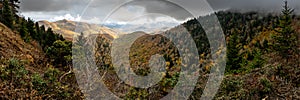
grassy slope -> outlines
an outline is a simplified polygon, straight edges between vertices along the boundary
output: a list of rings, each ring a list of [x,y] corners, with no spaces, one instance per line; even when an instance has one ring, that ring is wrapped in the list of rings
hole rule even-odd
[[[63,78],[62,80],[58,80],[65,72],[57,69],[52,66],[48,59],[45,55],[43,51],[40,47],[39,44],[34,41],[30,43],[25,43],[19,34],[12,32],[11,30],[1,23],[0,24],[0,57],[1,55],[0,62],[0,99],[49,99],[70,98],[68,99],[75,98],[81,98],[82,94],[80,92],[77,87],[75,78],[73,74],[68,75],[67,78]],[[51,81],[51,78],[55,79]]]

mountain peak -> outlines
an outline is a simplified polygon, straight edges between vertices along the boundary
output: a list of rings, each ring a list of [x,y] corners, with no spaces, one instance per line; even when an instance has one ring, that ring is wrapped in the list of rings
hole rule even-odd
[[[70,20],[64,19],[63,20],[59,20],[55,22],[65,22],[63,23],[71,22],[75,22]]]

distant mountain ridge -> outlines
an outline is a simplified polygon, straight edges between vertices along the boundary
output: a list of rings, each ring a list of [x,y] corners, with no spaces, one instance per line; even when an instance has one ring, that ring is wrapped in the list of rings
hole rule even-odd
[[[49,28],[49,27],[53,29],[53,31],[64,36],[64,38],[68,40],[72,40],[74,35],[79,35],[80,33],[81,32],[87,35],[96,34],[107,34],[114,38],[117,38],[119,34],[123,34],[122,32],[116,31],[112,29],[108,28],[104,26],[102,26],[95,24],[91,24],[83,22],[78,22],[67,20],[60,20],[55,22],[43,21],[41,21],[37,22],[41,25],[43,25],[47,28]]]
[[[152,23],[136,24],[124,24],[114,23],[110,23],[102,24],[102,26],[105,26],[110,28],[113,29],[119,30],[123,32],[130,33],[138,31],[143,31],[149,33],[153,33],[162,32],[172,28],[180,24],[181,23],[173,22],[158,22],[156,23]]]

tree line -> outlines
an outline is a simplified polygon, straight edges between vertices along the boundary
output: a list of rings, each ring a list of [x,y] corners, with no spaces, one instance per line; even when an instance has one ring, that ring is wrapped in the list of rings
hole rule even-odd
[[[71,54],[71,49],[72,43],[68,41],[66,41],[62,35],[56,33],[49,27],[46,28],[44,25],[39,25],[39,23],[34,21],[33,20],[29,18],[27,19],[19,14],[19,8],[20,0],[0,0],[0,22],[2,23],[20,35],[24,41],[28,43],[34,41],[35,41],[40,44],[40,45],[49,58],[50,58],[54,65],[66,66],[67,65],[66,60],[64,56],[70,56]],[[61,48],[69,48],[65,50],[69,50],[64,52],[57,50],[60,49],[61,51]],[[59,47],[62,46],[64,47]]]
[[[226,73],[238,73],[242,70],[247,70],[252,68],[263,67],[264,58],[262,59],[263,56],[268,54],[275,53],[282,59],[286,60],[285,64],[290,63],[289,59],[292,59],[295,55],[299,54],[297,34],[293,26],[292,22],[296,19],[293,13],[294,10],[289,7],[287,1],[285,1],[280,15],[270,14],[264,14],[256,12],[247,12],[245,13],[225,11],[215,12],[218,18],[223,30],[226,37],[227,51],[227,56]],[[204,30],[198,21],[200,19],[204,20],[210,18],[209,14],[208,16],[200,16],[199,18],[195,18],[184,23],[183,24],[190,33],[194,39],[198,48],[198,54],[206,54],[209,59],[210,50],[210,46],[206,34]],[[215,22],[208,22],[204,24],[215,26],[210,24]],[[259,38],[260,35],[264,38]],[[266,35],[262,33],[267,33]]]

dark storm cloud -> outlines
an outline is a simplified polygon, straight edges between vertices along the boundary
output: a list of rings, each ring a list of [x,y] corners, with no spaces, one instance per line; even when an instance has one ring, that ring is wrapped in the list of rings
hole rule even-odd
[[[171,2],[166,1],[162,0],[136,0],[127,4],[130,5],[128,6],[133,5],[143,7],[144,7],[146,12],[151,13],[155,13],[167,15],[180,20],[184,20],[188,17],[193,16],[190,13],[180,6]]]
[[[190,5],[183,8],[185,8],[193,10],[197,10],[197,16],[209,13],[209,9],[204,9],[200,6],[204,6],[206,5],[202,4],[191,2],[192,0],[170,0],[171,2],[178,3],[178,5],[174,5],[169,3],[170,2],[163,2],[163,0],[135,0],[140,2],[132,3],[132,4],[141,6],[145,7],[146,11],[150,13],[160,13],[168,15],[180,20],[182,20],[188,17],[192,17],[188,13],[179,6],[184,5]],[[280,12],[283,5],[283,0],[207,0],[207,1],[211,7],[215,11],[227,9],[244,12],[251,11],[258,11],[267,13],[274,12]],[[300,6],[300,0],[288,0],[288,2],[291,7],[295,9],[295,13],[299,14]]]
[[[143,7],[147,13],[158,13],[170,16],[175,18],[179,20],[183,20],[188,17],[193,17],[183,9],[181,5],[189,5],[184,7],[186,9],[192,10],[199,13],[196,16],[207,14],[209,10],[201,7],[205,6],[200,3],[195,3],[192,1],[200,1],[198,0],[169,0],[169,2],[162,0],[135,0],[132,2],[125,6],[136,6]],[[254,11],[275,12],[279,12],[283,4],[283,0],[207,0],[207,1],[215,11],[219,10],[228,9],[232,9],[242,11]],[[21,7],[22,12],[45,12],[66,11],[70,11],[70,13],[77,13],[81,12],[90,0],[22,0]],[[94,16],[103,16],[108,14],[112,9],[121,4],[125,2],[131,0],[93,0],[88,11],[90,15],[95,14]],[[295,8],[295,12],[299,14],[300,6],[300,0],[288,0],[292,8]],[[179,5],[176,5],[169,3],[171,2],[175,3]]]
[[[221,9],[230,9],[244,11],[255,11],[272,12],[277,12],[281,10],[284,3],[283,0],[208,0],[208,1],[212,7],[216,10]],[[300,4],[300,0],[287,0],[290,6],[290,7],[295,9],[296,13],[300,12],[299,10]]]
[[[281,9],[277,7],[279,7],[283,4],[283,0],[207,0],[207,1],[214,9],[235,8],[233,9],[251,10],[264,9],[268,10],[277,9]],[[53,11],[64,10],[69,9],[75,6],[85,6],[89,0],[22,0],[21,5],[23,11]],[[134,1],[139,1],[141,2],[136,2],[131,4],[136,4],[142,6],[143,6],[150,12],[155,11],[159,11],[158,7],[159,8],[164,7],[168,7],[167,12],[167,13],[174,12],[180,8],[170,4],[164,0],[136,0]],[[91,6],[96,8],[97,7],[103,7],[112,5],[116,6],[118,2],[119,3],[122,3],[127,0],[96,0],[92,1],[94,2]],[[199,9],[200,4],[193,4],[193,2],[188,2],[193,0],[186,0],[182,2],[182,0],[169,0],[174,3],[179,2],[183,3],[190,5],[190,8]],[[291,6],[297,8],[299,8],[300,2],[300,0],[288,0]],[[175,7],[170,7],[173,6]]]
[[[21,11],[26,12],[31,12],[36,11],[45,12],[68,10],[74,7],[75,6],[76,6],[86,3],[83,1],[87,1],[85,0],[22,0],[20,5],[21,7]]]

